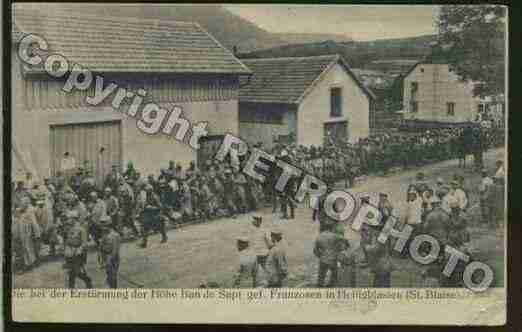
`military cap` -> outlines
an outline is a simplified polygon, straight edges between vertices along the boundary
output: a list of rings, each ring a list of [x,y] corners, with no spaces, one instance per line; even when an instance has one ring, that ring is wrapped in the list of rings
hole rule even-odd
[[[239,236],[239,238],[238,236],[236,240],[238,243],[242,243],[247,244],[249,243],[249,239],[245,236]]]

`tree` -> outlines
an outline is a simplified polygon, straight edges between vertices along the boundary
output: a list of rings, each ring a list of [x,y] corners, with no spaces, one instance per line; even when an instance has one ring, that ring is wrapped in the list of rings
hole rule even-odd
[[[441,7],[436,23],[439,29],[439,41],[445,57],[449,63],[451,69],[464,81],[472,81],[474,85],[474,95],[479,96],[496,96],[504,93],[505,79],[506,19],[506,8],[499,5],[478,5],[474,6],[458,5],[446,5]]]

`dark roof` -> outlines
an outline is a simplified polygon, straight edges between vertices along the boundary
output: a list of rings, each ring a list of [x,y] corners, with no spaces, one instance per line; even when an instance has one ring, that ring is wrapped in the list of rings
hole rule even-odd
[[[322,56],[300,57],[271,58],[249,59],[241,59],[254,73],[250,78],[242,80],[240,90],[240,96],[239,100],[242,102],[255,102],[274,103],[295,104],[300,102],[320,78],[322,73],[326,72],[330,68],[336,63],[340,63],[346,71],[355,81],[365,94],[367,94],[370,98],[374,98],[373,93],[362,84],[355,74],[353,74],[344,60],[338,55],[326,55]]]
[[[24,33],[35,33],[46,39],[49,45],[50,51],[62,54],[70,61],[77,63],[93,71],[106,72],[190,73],[222,73],[250,74],[250,70],[245,66],[197,23],[144,19],[136,19],[102,16],[91,16],[50,13],[38,13],[28,9],[13,8],[13,42],[18,42]]]

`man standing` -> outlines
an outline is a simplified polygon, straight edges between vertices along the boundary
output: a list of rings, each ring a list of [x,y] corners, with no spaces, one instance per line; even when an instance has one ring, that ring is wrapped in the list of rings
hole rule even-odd
[[[233,286],[236,288],[254,288],[257,286],[256,281],[256,276],[258,267],[256,254],[250,250],[248,238],[241,237],[237,239],[237,247],[239,254],[239,268],[235,276],[234,275]]]
[[[161,243],[166,243],[168,238],[166,233],[164,221],[160,214],[162,206],[159,198],[153,190],[153,186],[148,183],[138,196],[137,209],[142,230],[142,241],[139,247],[143,248],[147,248],[149,230],[153,228],[157,229],[162,236]]]
[[[120,205],[119,212],[119,216],[122,227],[126,227],[130,228],[132,232],[134,237],[138,237],[139,235],[138,231],[134,222],[135,218],[134,212],[135,204],[135,200],[134,193],[132,189],[129,184],[124,181],[120,181],[119,194],[119,201]]]
[[[449,235],[450,231],[451,223],[449,214],[442,208],[441,204],[442,202],[439,196],[434,196],[431,201],[432,209],[430,212],[428,212],[425,218],[425,223],[424,232],[429,235],[437,239],[442,246],[448,244]]]
[[[106,207],[106,211],[107,215],[111,220],[112,226],[117,232],[121,234],[122,232],[121,226],[119,222],[119,211],[120,209],[118,199],[113,193],[110,187],[106,187],[104,192],[105,196],[104,199]]]
[[[35,217],[41,231],[41,242],[36,246],[38,255],[40,248],[40,244],[43,243],[49,245],[50,250],[49,255],[54,257],[56,254],[56,244],[59,244],[56,228],[53,217],[52,211],[52,207],[47,204],[45,195],[46,194],[42,193],[37,196],[35,213]]]
[[[99,249],[100,256],[99,257],[99,263],[106,273],[106,282],[109,288],[117,288],[118,272],[120,261],[120,245],[121,239],[119,234],[114,230],[112,222],[109,216],[103,216],[101,220],[101,225],[103,234]]]
[[[258,262],[266,260],[269,251],[273,244],[271,241],[271,235],[265,231],[265,230],[262,226],[262,217],[255,214],[252,218],[252,225],[250,237],[251,248],[258,258]]]
[[[271,240],[274,245],[272,247],[269,252],[266,263],[266,269],[268,276],[268,288],[274,288],[282,287],[287,277],[288,273],[288,266],[286,252],[283,247],[282,240],[282,232],[278,230],[271,230]]]
[[[68,211],[66,214],[66,221],[68,225],[67,235],[64,241],[64,250],[65,262],[63,266],[66,274],[66,287],[71,288],[75,288],[75,281],[77,277],[83,280],[86,288],[92,288],[92,283],[91,279],[87,274],[85,268],[87,257],[87,233],[84,227],[79,223],[77,211]]]
[[[41,235],[41,231],[35,216],[34,209],[31,204],[29,196],[26,196],[21,199],[19,208],[15,211],[13,219],[13,239],[15,252],[17,252],[23,263],[24,270],[30,270],[37,262],[38,256],[37,249],[38,251],[37,244],[39,242]]]
[[[60,170],[66,178],[68,183],[68,181],[73,174],[74,170],[76,169],[77,165],[76,159],[67,151],[66,151],[63,156],[63,157],[60,162]]]
[[[377,288],[389,288],[391,285],[391,273],[393,270],[393,266],[391,260],[391,252],[390,241],[386,241],[384,244],[378,241],[378,237],[384,225],[382,222],[379,226],[372,226],[370,229],[370,240],[368,244],[365,244],[365,251],[368,256],[368,261],[370,268],[374,275],[372,287]]]
[[[343,238],[333,232],[334,221],[323,222],[322,230],[316,240],[313,252],[315,256],[319,259],[319,267],[317,283],[317,287],[325,287],[324,283],[327,273],[330,272],[330,278],[326,287],[334,287],[337,285],[338,271],[338,258],[342,250],[344,249],[343,244]]]
[[[89,194],[90,198],[90,204],[88,205],[88,209],[90,213],[89,228],[89,233],[95,241],[97,245],[99,245],[99,241],[101,237],[101,230],[100,223],[101,217],[107,215],[106,205],[104,201],[100,198],[99,198],[97,193],[94,191]]]
[[[480,205],[481,209],[482,221],[483,225],[486,226],[494,227],[493,208],[492,204],[493,202],[492,194],[493,184],[493,180],[489,177],[486,169],[482,169],[482,178],[481,182],[479,186],[480,198]]]

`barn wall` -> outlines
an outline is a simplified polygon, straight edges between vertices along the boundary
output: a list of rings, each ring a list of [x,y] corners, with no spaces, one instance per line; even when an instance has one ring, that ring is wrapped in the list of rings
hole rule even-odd
[[[325,122],[342,121],[347,121],[348,125],[348,140],[353,141],[369,136],[369,98],[364,93],[351,76],[337,63],[322,79],[304,99],[299,106],[297,114],[297,143],[308,146],[313,145],[323,145],[324,129]],[[343,112],[343,116],[334,118],[330,117],[330,89],[333,87],[342,87]]]
[[[123,152],[123,163],[131,160],[135,162],[135,166],[145,174],[151,173],[158,174],[160,167],[166,167],[169,159],[173,159],[185,165],[196,158],[196,152],[186,145],[164,135],[156,135],[152,136],[142,133],[136,126],[136,120],[105,106],[89,107],[79,105],[64,107],[28,107],[26,81],[23,77],[19,61],[14,52],[12,56],[13,65],[11,69],[13,94],[12,120],[13,147],[17,149],[17,156],[13,155],[13,176],[21,172],[30,171],[34,173],[36,177],[41,179],[50,175],[50,124],[56,124],[121,120],[123,136],[122,144]],[[222,134],[229,132],[237,135],[239,131],[238,119],[237,80],[233,80],[230,86],[224,89],[213,90],[209,88],[204,94],[202,89],[199,95],[193,95],[193,89],[185,90],[190,96],[184,95],[182,91],[170,91],[183,97],[180,102],[166,102],[157,104],[170,109],[175,105],[180,106],[183,110],[184,117],[193,122],[208,121],[207,129],[209,135]],[[218,87],[220,83],[209,81],[206,87]],[[200,101],[190,102],[191,98],[196,98]]]
[[[477,113],[479,100],[474,98],[472,93],[473,85],[468,83],[461,82],[458,77],[454,72],[450,72],[448,64],[418,64],[409,75],[404,78],[404,83],[403,87],[404,91],[403,107],[407,112],[406,117],[409,119],[414,119],[445,122],[464,122],[474,120]],[[418,112],[411,114],[411,107],[410,103],[412,98],[411,87],[411,82],[418,82],[417,100],[418,102]],[[447,116],[447,102],[455,102],[455,116]]]
[[[240,120],[239,125],[239,134],[242,139],[250,144],[254,144],[259,142],[263,143],[264,148],[271,148],[274,144],[274,139],[281,135],[286,136],[293,132],[295,135],[295,112],[294,107],[287,105],[274,105],[263,103],[239,103]],[[281,121],[269,121],[261,122],[250,119],[244,115],[253,112],[263,112],[268,108],[270,108],[281,116]]]

